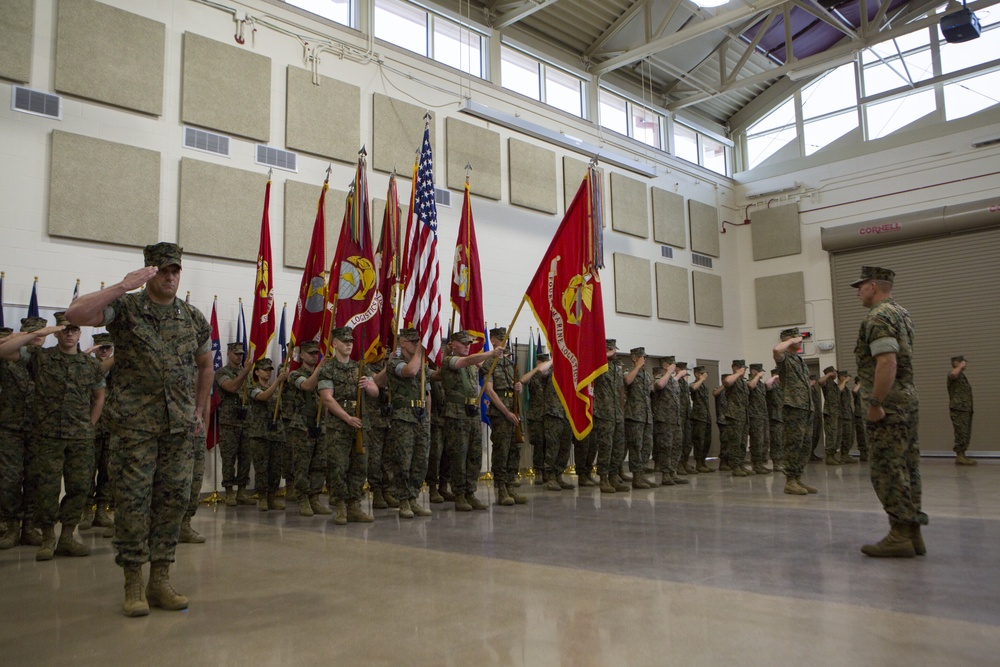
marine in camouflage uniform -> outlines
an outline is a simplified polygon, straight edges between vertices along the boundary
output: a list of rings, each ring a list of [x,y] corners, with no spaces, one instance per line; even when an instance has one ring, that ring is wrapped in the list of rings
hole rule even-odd
[[[113,526],[113,521],[107,512],[112,504],[112,494],[108,472],[111,436],[107,417],[103,412],[95,426],[94,449],[94,470],[92,474],[91,490],[88,496],[83,519],[79,525],[80,530],[85,530],[94,526],[109,528]],[[109,333],[98,333],[93,335],[94,347],[92,351],[105,373],[105,381],[107,381],[113,361],[113,344]]]
[[[858,446],[861,462],[868,462],[869,456],[865,424],[865,419],[866,407],[862,401],[860,378],[855,375],[854,382],[854,386],[851,391],[852,395],[853,409],[853,417],[855,436]]]
[[[434,366],[432,362],[428,361],[428,376],[430,380],[430,437],[427,475],[426,482],[429,488],[429,498],[431,503],[437,504],[454,501],[454,495],[447,488],[450,477],[450,462],[444,443],[444,419],[445,397],[443,385],[439,379],[435,379]],[[447,351],[447,343],[441,347]]]
[[[949,410],[954,433],[954,443],[953,450],[956,454],[955,464],[960,465],[976,465],[977,461],[968,458],[966,454],[971,438],[973,414],[973,398],[971,386],[965,373],[967,363],[963,356],[956,356],[951,359],[952,370],[948,373],[947,386],[949,398]]]
[[[255,472],[256,491],[258,496],[258,511],[279,510],[285,509],[285,503],[275,495],[279,489],[285,455],[286,444],[283,420],[275,416],[277,408],[277,391],[287,377],[287,370],[282,370],[278,375],[275,382],[270,382],[274,367],[273,362],[265,357],[256,361],[254,369],[254,380],[248,393],[250,400],[250,418],[247,431],[249,437]]]
[[[393,482],[393,475],[397,472],[394,467],[396,459],[394,451],[395,443],[390,437],[391,411],[390,394],[383,389],[375,400],[371,401],[367,411],[370,425],[366,433],[366,447],[368,459],[367,482],[373,497],[371,507],[378,509],[395,508],[399,507],[399,499],[392,494]],[[375,377],[384,369],[384,361],[380,360],[367,365],[365,370]]]
[[[292,457],[295,467],[293,478],[299,501],[299,512],[301,516],[327,515],[333,512],[319,501],[327,469],[327,455],[325,437],[325,421],[320,412],[320,397],[317,389],[320,372],[328,357],[317,365],[318,345],[314,340],[306,340],[299,345],[300,367],[290,373],[282,398],[282,404],[289,417],[286,432],[286,437],[289,447],[294,453]]]
[[[914,330],[909,313],[891,297],[895,273],[882,267],[864,266],[861,279],[852,283],[863,306],[870,309],[860,327],[855,353],[863,396],[868,405],[866,425],[871,456],[870,472],[874,489],[889,518],[891,532],[879,542],[862,547],[862,552],[873,557],[910,557],[927,553],[920,532],[920,523],[926,523],[928,517],[921,511],[922,489],[919,466],[918,424],[919,399],[913,380],[913,352]]]
[[[713,469],[705,463],[712,443],[712,422],[710,404],[711,391],[706,383],[708,375],[704,366],[695,366],[693,370],[694,374],[694,381],[690,386],[690,390],[692,406],[691,410],[690,423],[692,431],[692,445],[695,465],[697,472],[703,473],[713,472]]]
[[[727,459],[732,471],[733,476],[742,477],[754,472],[743,468],[749,425],[748,407],[750,390],[744,375],[746,364],[744,360],[739,359],[732,362],[732,373],[725,378],[724,382],[726,397],[726,424],[725,433],[726,441],[721,445],[727,451]]]
[[[753,471],[757,474],[768,474],[772,472],[766,465],[769,451],[769,425],[768,420],[766,390],[763,365],[756,363],[750,365],[751,378],[747,384],[749,390],[748,419],[750,450]]]
[[[401,518],[428,517],[432,511],[419,505],[420,489],[427,470],[430,435],[430,415],[427,409],[429,389],[424,368],[424,358],[419,331],[408,327],[399,333],[400,354],[389,359],[384,368],[376,377],[376,382],[387,389],[381,393],[391,396],[391,409],[389,439],[393,444],[394,470],[393,488],[398,499]]]
[[[509,354],[499,357],[491,375],[484,378],[484,393],[489,399],[488,416],[490,420],[492,449],[491,466],[494,486],[497,490],[497,505],[508,506],[527,503],[527,497],[515,492],[513,485],[516,481],[519,467],[521,446],[516,441],[516,433],[520,419],[515,408],[520,400],[522,385],[517,376],[517,370]],[[504,343],[507,331],[503,326],[489,330],[491,347],[498,348]]]
[[[780,343],[773,348],[772,355],[776,363],[783,398],[781,407],[784,458],[783,465],[786,478],[784,493],[791,495],[805,495],[811,493],[818,493],[818,489],[805,484],[801,479],[811,451],[810,443],[814,405],[807,366],[800,356],[802,337],[798,327],[780,331]]]
[[[846,371],[838,371],[839,403],[838,417],[839,431],[838,436],[839,458],[841,464],[856,464],[857,462],[850,454],[853,445],[854,435],[853,396],[847,385],[851,375]]]
[[[326,427],[327,471],[326,480],[331,505],[335,506],[334,524],[341,525],[351,522],[369,523],[374,517],[363,512],[360,507],[367,470],[367,452],[356,447],[357,432],[361,429],[364,444],[370,423],[368,415],[368,399],[358,406],[358,389],[370,399],[378,396],[378,388],[371,377],[359,372],[359,363],[350,358],[354,345],[353,330],[350,326],[333,329],[332,337],[336,357],[325,362],[319,376],[318,389],[326,411],[325,423]]]
[[[71,322],[106,326],[115,344],[115,364],[107,408],[113,433],[110,475],[115,479],[116,513],[116,562],[125,569],[125,615],[148,615],[149,604],[173,611],[188,607],[188,599],[174,591],[169,580],[169,566],[174,560],[180,528],[191,494],[192,458],[191,434],[205,430],[202,418],[206,414],[212,380],[211,327],[200,311],[176,296],[181,273],[181,247],[171,243],[161,243],[144,247],[145,268],[129,273],[120,283],[76,299],[66,313]],[[151,560],[150,579],[143,598],[141,566]],[[145,284],[143,292],[127,293]]]
[[[683,431],[681,421],[681,388],[677,378],[677,370],[674,356],[661,357],[661,368],[654,375],[650,402],[653,424],[654,450],[658,456],[658,463],[662,476],[662,485],[668,486],[690,482],[677,476],[683,437]]]
[[[719,472],[731,471],[728,459],[726,428],[726,414],[728,402],[725,390],[725,385],[726,373],[720,376],[720,384],[711,391],[715,401],[716,413],[716,425],[718,432],[720,445],[719,458]]]
[[[196,435],[192,433],[190,438],[192,453],[192,478],[188,505],[182,520],[178,541],[182,543],[204,543],[207,539],[191,527],[191,521],[198,509],[204,475],[207,444],[207,428]],[[209,420],[207,414],[203,416],[203,423],[208,424]]]
[[[677,363],[677,369],[680,373],[677,379],[680,390],[679,392],[681,428],[682,439],[678,451],[677,474],[682,475],[699,473],[697,468],[689,463],[693,448],[693,426],[691,422],[691,415],[692,405],[690,387],[688,382],[687,363],[682,361]]]
[[[99,361],[78,351],[81,328],[68,323],[62,311],[55,314],[57,324],[66,328],[55,332],[58,344],[49,348],[26,345],[32,338],[25,336],[10,341],[13,347],[5,356],[11,360],[19,358],[27,367],[33,386],[32,403],[36,432],[29,445],[32,452],[32,466],[28,473],[33,479],[37,493],[34,520],[42,532],[42,544],[36,554],[36,560],[51,560],[55,554],[74,556],[89,556],[89,549],[72,537],[79,521],[90,490],[93,468],[93,447],[94,427],[104,405],[104,374]],[[57,544],[54,529],[57,518],[63,526]],[[60,493],[63,485],[66,492],[60,504]]]
[[[564,479],[563,474],[568,466],[572,444],[574,440],[572,430],[564,408],[554,385],[554,374],[550,372],[546,375],[545,406],[545,457],[544,468],[548,478],[547,489],[556,491],[573,488],[573,484]]]
[[[773,469],[777,472],[782,472],[784,468],[784,429],[783,416],[784,392],[778,369],[776,368],[771,370],[771,377],[765,382],[768,417],[769,435],[769,454],[773,464]]]
[[[632,476],[632,488],[637,489],[647,489],[658,485],[653,481],[644,477],[644,468],[652,453],[653,437],[653,420],[651,404],[652,375],[644,368],[647,358],[644,346],[630,349],[633,367],[625,376],[625,424],[629,463]]]
[[[624,381],[624,372],[620,363],[617,359],[617,345],[615,339],[606,339],[608,366],[607,372],[597,377],[594,383],[594,404],[593,408],[594,422],[592,436],[596,439],[598,451],[597,470],[600,480],[600,489],[603,494],[629,490],[629,486],[620,478],[620,473],[625,453],[624,410],[623,403]]]
[[[818,379],[814,374],[810,374],[810,391],[813,408],[811,418],[810,461],[819,461],[824,460],[815,453],[822,440],[823,430],[822,407],[822,388],[818,383]]]
[[[227,506],[254,504],[246,490],[249,483],[251,460],[248,431],[250,415],[250,407],[246,400],[247,388],[253,360],[243,358],[245,351],[242,343],[236,342],[227,345],[228,364],[215,372],[214,383],[220,399],[218,410],[219,440],[222,469],[222,484],[225,490],[225,502]]]
[[[546,353],[539,353],[536,358],[536,367],[523,374],[520,379],[522,384],[527,386],[529,395],[527,429],[528,427],[528,439],[532,447],[532,465],[535,475],[534,484],[539,485],[545,484],[549,481],[545,465],[545,451],[546,447],[545,434],[546,393],[551,387],[548,376],[551,371],[542,369],[550,369],[550,356]]]
[[[840,459],[838,454],[840,429],[839,424],[840,400],[839,388],[836,381],[837,371],[832,365],[824,369],[823,375],[817,380],[822,392],[823,400],[822,415],[826,457],[824,462],[828,465],[840,465]]]

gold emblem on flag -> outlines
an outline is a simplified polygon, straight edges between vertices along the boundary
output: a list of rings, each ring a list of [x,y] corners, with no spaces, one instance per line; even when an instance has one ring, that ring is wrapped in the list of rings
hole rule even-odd
[[[594,288],[590,282],[592,275],[577,275],[570,279],[567,289],[562,293],[562,306],[567,315],[567,323],[578,325],[582,321],[584,314],[584,309],[589,312],[592,308],[593,292]]]
[[[364,300],[368,292],[375,286],[377,277],[374,265],[369,259],[361,256],[352,256],[341,262],[338,289],[338,297],[342,300],[350,299],[357,300]]]

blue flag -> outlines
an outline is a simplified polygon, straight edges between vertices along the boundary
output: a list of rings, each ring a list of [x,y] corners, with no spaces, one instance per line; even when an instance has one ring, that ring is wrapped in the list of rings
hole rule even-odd
[[[286,320],[285,318],[286,304],[283,305],[278,338],[278,343],[280,350],[281,363],[284,364],[286,360],[288,350],[286,334]]]
[[[37,278],[33,285],[28,307],[27,317],[39,317],[39,311],[37,293]]]
[[[491,426],[491,423],[487,413],[489,404],[489,400],[485,392],[482,392],[480,401],[481,421],[486,424]],[[490,344],[489,337],[487,334],[482,351],[486,352],[490,350]],[[482,374],[480,374],[479,381],[480,388],[483,388],[484,380]],[[484,322],[484,331],[486,331]]]

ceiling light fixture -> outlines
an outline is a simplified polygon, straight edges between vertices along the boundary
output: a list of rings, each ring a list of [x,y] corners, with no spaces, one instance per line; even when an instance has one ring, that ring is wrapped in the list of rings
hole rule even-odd
[[[728,3],[731,0],[692,0],[694,4],[701,8],[714,8]]]

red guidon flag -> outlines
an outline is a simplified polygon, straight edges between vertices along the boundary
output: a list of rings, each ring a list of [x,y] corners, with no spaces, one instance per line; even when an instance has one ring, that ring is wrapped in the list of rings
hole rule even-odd
[[[328,178],[324,182],[319,199],[312,237],[298,295],[290,339],[291,347],[294,351],[304,340],[319,340],[322,324],[327,291],[325,251],[325,197],[328,190]],[[299,362],[293,362],[290,366],[297,368]]]
[[[454,254],[451,294],[452,305],[462,328],[468,332],[476,339],[470,346],[470,355],[482,351],[485,338],[485,319],[483,307],[481,275],[479,257],[470,198],[470,186],[467,179],[464,189],[464,199],[459,232]]]
[[[382,301],[378,344],[380,357],[392,354],[397,345],[396,334],[398,327],[396,312],[398,289],[401,273],[399,245],[400,211],[395,173],[390,178],[379,246],[376,256],[376,264],[378,271],[378,288]]]
[[[260,239],[250,332],[249,349],[250,358],[255,362],[266,355],[274,336],[275,325],[274,318],[273,281],[269,220],[269,202],[271,183],[270,178],[266,186],[261,226]]]
[[[576,438],[581,439],[589,433],[593,424],[591,382],[607,370],[603,304],[599,272],[603,265],[603,231],[601,189],[597,170],[591,166],[528,287],[525,297],[533,311],[548,344],[553,365],[553,383],[565,410]]]

